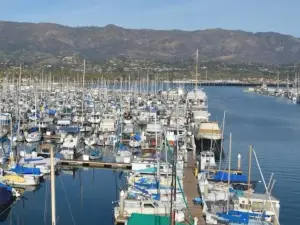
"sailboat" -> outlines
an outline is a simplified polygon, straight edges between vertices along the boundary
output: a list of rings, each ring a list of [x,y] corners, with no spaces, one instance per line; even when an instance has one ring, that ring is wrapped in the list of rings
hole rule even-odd
[[[37,99],[36,88],[36,84],[35,86],[35,91],[34,95],[35,99],[34,116],[35,120],[34,121],[34,126],[28,129],[28,131],[24,132],[24,135],[27,142],[36,142],[41,140],[42,135],[37,125]]]
[[[129,151],[128,147],[124,146],[121,142],[119,145],[119,147],[115,158],[116,162],[121,163],[130,163],[132,161],[133,157],[132,153]]]
[[[256,224],[261,225],[272,224],[278,221],[279,209],[280,205],[278,200],[273,196],[271,196],[268,190],[262,194],[253,192],[254,186],[250,179],[251,173],[251,158],[252,146],[250,146],[249,163],[249,168],[248,177],[231,170],[231,135],[230,133],[229,145],[228,172],[218,170],[213,180],[209,179],[210,172],[205,174],[204,170],[198,175],[199,185],[203,200],[203,211],[206,217],[206,223],[211,224],[229,224],[233,225],[238,224]],[[238,155],[238,170],[240,170],[240,158]],[[235,186],[236,182],[241,185]],[[259,163],[258,166],[260,168]]]
[[[28,131],[26,131],[24,132],[26,141],[29,142],[36,142],[40,141],[41,137],[41,132],[39,132],[38,127],[31,127],[33,128],[29,128]]]
[[[101,158],[102,156],[100,149],[90,148],[89,151],[89,159],[92,160],[96,160]]]
[[[132,135],[129,142],[129,146],[133,148],[136,148],[141,147],[142,139],[141,141],[141,136],[139,134],[135,134],[133,135]]]
[[[7,123],[10,119],[9,117],[11,116],[7,113],[1,113],[0,111],[0,138],[4,138],[8,133]],[[1,108],[0,110],[1,112]]]

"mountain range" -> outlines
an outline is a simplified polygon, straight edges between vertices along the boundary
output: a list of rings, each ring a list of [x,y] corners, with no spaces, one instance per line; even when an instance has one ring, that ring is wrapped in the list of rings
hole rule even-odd
[[[130,57],[134,59],[155,59],[164,61],[173,60],[183,60],[189,58],[195,58],[196,49],[199,49],[199,60],[204,61],[221,61],[229,63],[261,63],[273,65],[282,64],[292,64],[300,62],[300,39],[289,35],[271,32],[264,32],[254,33],[237,30],[211,29],[191,31],[171,30],[127,29],[113,25],[108,25],[104,27],[71,27],[48,23],[25,23],[0,21],[0,62],[15,61],[21,60],[34,63],[59,63],[64,57],[68,57],[76,55],[81,58],[85,58],[92,61],[102,60],[120,56]]]

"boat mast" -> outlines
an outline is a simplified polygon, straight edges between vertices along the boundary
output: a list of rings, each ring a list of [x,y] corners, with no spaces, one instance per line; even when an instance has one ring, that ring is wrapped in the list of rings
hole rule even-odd
[[[279,213],[280,212],[275,209],[274,202],[272,201],[271,194],[271,190],[269,191],[264,177],[262,171],[262,170],[259,163],[256,153],[254,149],[253,150],[251,145],[250,148],[251,146],[251,151],[253,151],[253,154],[257,164],[257,166],[259,170],[260,175],[262,179],[262,181],[264,185],[268,199],[270,203],[272,209],[274,213],[275,220],[273,224],[280,225],[279,219],[278,217]],[[272,185],[273,186],[274,186],[275,182],[275,179]],[[272,187],[271,187],[272,190],[274,188]]]
[[[222,126],[222,132],[221,136],[222,134],[221,138],[222,136],[221,143],[220,156],[219,169],[220,171],[222,164],[222,157],[223,153],[224,137],[225,121],[226,115],[226,111],[224,111]]]
[[[157,176],[158,188],[157,193],[158,191],[159,200],[160,198],[160,155],[161,151],[159,152],[159,156],[158,154],[157,150],[158,152],[157,143],[158,145],[157,137],[158,139],[157,129],[157,113],[156,111],[155,118],[155,128],[156,126],[155,133],[155,145],[157,160]]]
[[[84,93],[85,79],[85,71],[86,73],[85,68],[85,60],[84,58],[84,63],[83,68],[84,66],[83,70],[83,74],[82,89],[82,112],[81,119],[82,125],[83,127],[84,117]]]
[[[250,145],[249,148],[249,164],[248,168],[249,166],[248,171],[248,203],[251,201],[249,200],[251,195],[251,191],[250,186],[251,188],[251,181],[250,183],[251,179],[251,175],[252,159],[252,145]],[[251,208],[247,209],[250,210],[250,209]]]
[[[35,101],[35,128],[37,125],[37,91],[36,82],[37,82],[35,79],[35,95],[34,93]]]
[[[299,74],[297,73],[296,77],[297,75],[297,98],[298,100],[299,88]]]
[[[196,75],[195,76],[195,91],[197,91],[198,83],[198,48],[196,51],[196,60],[195,71]]]
[[[146,82],[147,88],[147,101],[149,98],[149,69],[147,69],[147,84]]]
[[[20,62],[19,78],[18,84],[17,97],[17,107],[18,105],[17,109],[18,117],[17,116],[18,120],[18,126],[16,138],[17,136],[17,139],[20,133],[20,109],[19,105],[20,97],[21,81],[22,69],[21,63]]]
[[[122,138],[123,122],[123,91],[122,93],[123,85],[123,81],[121,76],[120,81],[120,93],[121,91],[120,95],[121,93],[120,102],[120,107],[121,107],[120,111],[121,115],[119,120],[120,126],[119,136],[120,138],[120,143],[122,143]]]
[[[287,73],[287,91],[289,94],[289,73]]]
[[[227,215],[229,211],[229,209],[230,196],[229,193],[230,182],[231,166],[231,160],[232,144],[232,133],[230,133],[229,138],[229,149],[228,164],[228,187],[227,191],[228,189],[227,198]]]
[[[277,73],[277,92],[279,89],[279,70]]]
[[[50,164],[51,168],[51,205],[52,221],[52,225],[56,225],[56,210],[55,193],[55,178],[54,161],[54,157],[53,148],[52,144],[50,148],[50,152],[51,162],[50,160],[51,166]]]
[[[172,209],[171,216],[171,225],[175,225],[176,221],[175,220],[176,214],[175,216],[176,210],[175,212],[175,207],[173,207],[173,201],[176,202],[176,196],[177,190],[176,192],[177,187],[176,183],[177,179],[176,169],[177,159],[178,141],[178,102],[177,100],[176,109],[176,132],[177,130],[176,138],[176,145],[173,151],[172,170],[172,179],[171,196],[171,211]]]
[[[41,95],[40,95],[42,99],[43,97],[43,93],[44,79],[44,67],[42,68],[41,79]]]
[[[173,204],[174,198],[173,200],[174,193],[173,188],[174,190],[174,163],[175,165],[174,160],[175,151],[173,151],[172,164],[172,168],[171,183],[171,193],[170,200],[171,198],[170,207],[170,225],[175,225],[175,217],[173,209]]]

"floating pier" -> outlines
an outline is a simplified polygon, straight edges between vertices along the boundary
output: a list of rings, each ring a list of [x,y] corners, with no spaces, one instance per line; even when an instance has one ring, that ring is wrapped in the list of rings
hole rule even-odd
[[[200,86],[226,86],[245,87],[252,87],[263,86],[261,85],[266,84],[270,87],[275,87],[279,86],[282,87],[293,86],[291,85],[293,84],[280,81],[281,82],[269,81],[262,82],[260,81],[249,81],[231,80],[200,80],[196,83]],[[169,81],[164,81],[164,83],[177,84],[183,84],[187,87],[192,86],[194,86],[196,82],[195,80],[175,80],[171,82]]]
[[[194,174],[194,169],[198,166],[196,165],[197,161],[194,159],[192,154],[188,154],[188,163],[186,167],[184,168],[183,189],[185,195],[187,200],[188,210],[185,215],[186,221],[190,221],[192,219],[198,220],[196,224],[200,225],[204,225],[206,224],[204,218],[203,219],[202,206],[199,204],[194,204],[193,199],[197,197],[200,197],[200,194],[198,186],[197,178]]]
[[[59,165],[64,166],[73,166],[88,167],[97,168],[114,169],[132,170],[132,165],[128,163],[124,163],[108,162],[91,161],[77,160],[60,160]]]

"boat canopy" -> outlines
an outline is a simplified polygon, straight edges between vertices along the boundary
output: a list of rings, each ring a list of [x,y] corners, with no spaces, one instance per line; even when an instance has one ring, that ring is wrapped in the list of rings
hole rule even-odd
[[[37,132],[39,130],[38,127],[33,127],[28,130],[30,132],[28,133]]]
[[[170,224],[170,220],[169,216],[163,216],[152,214],[146,214],[132,213],[127,222],[127,225],[142,225],[140,224],[149,225],[168,225]],[[185,224],[181,223],[176,222],[176,225],[183,225]]]
[[[123,151],[127,151],[128,149],[128,147],[122,143],[120,143],[119,146],[118,150]]]
[[[17,166],[13,168],[10,170],[18,174],[29,174],[40,175],[41,173],[39,168],[34,168],[24,167],[20,165],[15,165]]]
[[[133,137],[135,141],[140,141],[141,139],[141,138],[140,134],[136,133],[135,134]]]
[[[230,176],[228,176],[228,173],[223,171],[217,171],[214,177],[214,180],[217,181],[228,181],[228,177],[230,180],[230,182],[247,182],[248,180],[247,176],[246,175],[234,174],[230,174]]]
[[[80,130],[79,126],[64,126],[66,127],[61,127],[60,130],[63,131],[68,132],[66,133],[71,133],[76,134],[80,132]]]
[[[55,115],[56,114],[56,110],[51,109],[47,109],[46,112],[47,114],[51,115]]]

